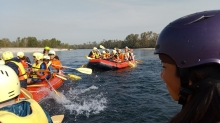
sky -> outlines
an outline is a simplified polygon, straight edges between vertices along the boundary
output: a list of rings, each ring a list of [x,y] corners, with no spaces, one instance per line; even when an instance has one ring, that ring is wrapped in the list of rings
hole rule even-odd
[[[130,34],[140,34],[144,32],[152,31],[159,34],[166,25],[175,20],[183,16],[197,12],[208,10],[220,9],[220,0],[148,0],[0,0],[0,39],[7,38],[11,41],[15,41],[19,37],[23,38],[26,37],[36,37],[38,40],[55,38],[60,41],[71,45],[76,44],[81,44],[95,41],[99,43],[104,40],[123,40]]]

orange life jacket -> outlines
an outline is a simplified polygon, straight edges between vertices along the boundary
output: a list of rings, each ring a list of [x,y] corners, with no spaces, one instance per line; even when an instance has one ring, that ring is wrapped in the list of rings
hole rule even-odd
[[[124,60],[124,54],[122,53],[119,54],[119,59]]]
[[[22,64],[24,68],[28,68],[28,64],[25,62],[27,62],[26,59],[20,59],[21,63]]]
[[[53,59],[49,62],[51,62],[52,68],[60,70],[58,69],[62,69],[62,65],[60,61],[61,60]]]
[[[18,77],[20,81],[22,80],[26,80],[28,77],[25,70],[23,66],[20,62],[13,61],[9,61],[14,63],[18,66],[18,70],[19,72]]]

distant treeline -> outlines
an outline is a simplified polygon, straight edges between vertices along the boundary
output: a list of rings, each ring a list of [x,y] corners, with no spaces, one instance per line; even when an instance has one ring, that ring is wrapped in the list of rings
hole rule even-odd
[[[48,46],[52,48],[56,48],[75,49],[91,49],[94,47],[99,47],[99,45],[102,45],[107,48],[112,49],[116,47],[119,48],[123,48],[126,46],[130,48],[154,48],[155,46],[156,41],[158,37],[158,34],[151,31],[147,32],[146,32],[139,34],[131,34],[127,36],[124,40],[104,40],[99,43],[95,42],[97,41],[89,42],[77,45],[76,44],[72,45],[70,45],[67,43],[63,43],[55,38],[49,39],[37,40],[37,38],[35,37],[25,37],[21,39],[19,36],[16,40],[17,41],[10,41],[10,40],[6,38],[0,39],[0,47],[41,47]]]
[[[52,48],[62,48],[69,49],[72,47],[67,43],[63,43],[59,40],[58,40],[55,38],[49,39],[39,40],[38,41],[36,37],[26,37],[21,39],[19,36],[16,40],[17,41],[11,41],[7,38],[0,39],[0,47],[43,47],[48,46]]]
[[[102,43],[98,43],[95,41],[86,43],[78,45],[73,45],[74,48],[79,49],[92,49],[94,47],[99,47],[99,45],[102,45],[107,48],[112,49],[116,47],[119,48],[123,48],[127,46],[127,47],[132,48],[155,48],[156,41],[158,37],[158,34],[151,31],[147,32],[146,32],[139,34],[131,34],[127,36],[124,40],[104,40],[100,42]]]

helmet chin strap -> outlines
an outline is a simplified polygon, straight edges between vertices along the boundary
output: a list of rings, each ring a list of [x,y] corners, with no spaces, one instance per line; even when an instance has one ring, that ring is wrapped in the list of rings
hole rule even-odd
[[[180,90],[178,103],[184,106],[186,103],[189,95],[193,93],[193,89],[192,91],[189,87],[189,82],[190,70],[187,68],[179,68],[179,72],[181,85]]]

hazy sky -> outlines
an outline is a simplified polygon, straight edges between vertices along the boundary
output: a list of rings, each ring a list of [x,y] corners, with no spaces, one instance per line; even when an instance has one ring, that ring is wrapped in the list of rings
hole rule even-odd
[[[12,41],[15,41],[19,36],[21,38],[30,36],[35,37],[40,40],[43,39],[48,39],[55,38],[65,43],[74,44],[79,44],[96,41],[98,43],[104,39],[108,40],[113,39],[124,40],[126,36],[132,33],[135,34],[140,34],[144,32],[151,31],[158,33],[170,22],[176,19],[189,14],[201,11],[209,10],[220,9],[220,0],[159,0],[89,0],[0,0],[0,39],[4,38],[8,38]]]

